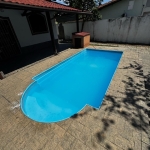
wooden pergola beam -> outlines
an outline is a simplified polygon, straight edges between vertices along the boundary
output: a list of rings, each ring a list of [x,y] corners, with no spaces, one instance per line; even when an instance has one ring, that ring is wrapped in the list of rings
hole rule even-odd
[[[57,49],[55,44],[55,40],[54,35],[52,24],[50,16],[50,12],[48,11],[46,11],[46,14],[48,25],[49,30],[52,43],[53,51],[54,49],[54,54],[57,55],[58,54]]]
[[[77,32],[79,32],[79,16],[80,15],[76,14],[76,24]]]

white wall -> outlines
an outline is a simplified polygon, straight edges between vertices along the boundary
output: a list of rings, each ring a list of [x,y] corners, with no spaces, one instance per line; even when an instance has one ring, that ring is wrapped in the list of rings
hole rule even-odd
[[[150,28],[149,30],[150,22],[150,15],[145,15],[147,16],[135,17],[127,17],[115,19],[111,19],[101,20],[93,22],[86,22],[83,31],[91,33],[90,34],[92,39],[96,41],[105,42],[127,43],[140,44],[150,44]],[[73,24],[63,24],[65,29],[66,28],[71,29],[71,31],[73,31],[77,28],[75,28],[75,22],[73,26]],[[71,37],[71,32],[65,32],[65,36],[67,37]]]
[[[34,35],[33,36],[30,30],[29,25],[27,21],[27,19],[24,15],[24,18],[21,14],[23,13],[23,10],[13,10],[3,9],[3,13],[1,10],[0,12],[0,16],[5,17],[9,17],[10,20],[17,37],[22,48],[23,47],[28,46],[44,42],[49,41],[51,40],[50,35],[51,34],[47,33]],[[56,39],[58,39],[57,33],[56,31],[56,27],[53,19],[52,25],[53,23],[53,27],[55,38]]]
[[[108,6],[101,9],[100,10],[100,14],[102,15],[102,19],[111,19],[121,17],[123,13],[126,13],[128,17],[139,16],[143,15],[142,14],[143,4],[145,3],[144,0],[122,0],[120,1]],[[130,10],[128,10],[129,2],[130,1],[134,1],[134,4],[132,9]]]

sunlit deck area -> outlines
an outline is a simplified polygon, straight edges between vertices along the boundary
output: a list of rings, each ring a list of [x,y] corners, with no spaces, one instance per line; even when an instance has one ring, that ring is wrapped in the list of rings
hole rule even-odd
[[[0,149],[5,150],[150,150],[150,88],[147,84],[150,79],[150,46],[121,44],[99,43],[91,43],[89,48],[105,50],[114,50],[123,51],[123,55],[115,75],[111,83],[100,109],[96,110],[89,106],[85,107],[81,112],[66,120],[56,123],[49,124],[37,123],[27,118],[22,112],[20,108],[20,100],[23,92],[32,81],[32,77],[49,68],[58,63],[82,50],[83,49],[67,49],[58,53],[58,55],[52,55],[23,67],[7,74],[5,79],[0,80]]]

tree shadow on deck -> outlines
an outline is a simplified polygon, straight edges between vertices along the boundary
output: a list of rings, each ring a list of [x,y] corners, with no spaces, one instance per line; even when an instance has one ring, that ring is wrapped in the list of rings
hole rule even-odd
[[[129,73],[122,79],[120,88],[115,93],[111,95],[111,94],[106,95],[102,107],[105,105],[104,113],[105,112],[106,112],[108,117],[100,120],[103,124],[103,126],[101,130],[94,134],[97,140],[97,143],[104,143],[102,142],[106,140],[110,140],[105,135],[111,128],[112,125],[115,129],[115,126],[113,126],[118,124],[113,119],[109,118],[112,114],[124,119],[132,128],[131,130],[133,129],[142,136],[146,136],[150,138],[150,87],[149,89],[150,81],[150,72],[146,75],[143,74],[143,68],[141,65],[134,61],[130,66],[127,66],[123,68],[119,68],[124,70],[127,69]],[[110,144],[106,142],[103,146],[107,149],[108,149],[112,150],[113,148]],[[135,149],[132,147],[128,147],[125,149],[130,150]],[[150,148],[150,147],[147,142],[147,150],[149,150]],[[76,118],[80,117],[80,113],[78,116],[76,113]],[[85,113],[81,115],[87,115],[86,111]],[[129,141],[130,143],[130,139],[126,139]],[[100,118],[96,118],[94,119],[98,119]],[[122,128],[122,130],[126,130],[124,129]],[[128,134],[127,137],[125,138],[128,138]],[[92,108],[91,111],[93,111]],[[100,110],[95,110],[98,111]],[[141,142],[143,141],[138,141]]]

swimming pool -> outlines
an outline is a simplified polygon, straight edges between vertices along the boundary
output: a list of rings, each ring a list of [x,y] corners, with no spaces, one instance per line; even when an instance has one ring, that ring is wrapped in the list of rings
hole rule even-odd
[[[24,114],[31,119],[38,122],[49,123],[61,121],[71,117],[72,116],[77,113],[81,110],[87,105],[89,105],[97,109],[101,106],[104,97],[109,85],[116,70],[122,55],[122,52],[114,51],[99,50],[89,49],[84,49],[84,50],[60,63],[40,74],[34,77],[33,78],[34,82],[29,85],[25,91],[21,99],[21,108]]]

